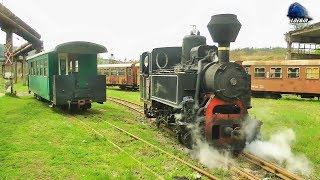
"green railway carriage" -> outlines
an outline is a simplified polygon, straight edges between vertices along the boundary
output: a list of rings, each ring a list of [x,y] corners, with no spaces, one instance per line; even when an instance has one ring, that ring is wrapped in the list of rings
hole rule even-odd
[[[106,80],[105,75],[98,75],[97,70],[97,54],[108,51],[104,46],[89,42],[77,41],[75,42],[70,42],[57,45],[53,50],[40,53],[33,56],[27,59],[29,68],[29,92],[33,92],[36,97],[50,101],[53,105],[64,106],[69,108],[76,107],[83,109],[91,108],[91,103],[93,102],[102,103],[106,101]]]

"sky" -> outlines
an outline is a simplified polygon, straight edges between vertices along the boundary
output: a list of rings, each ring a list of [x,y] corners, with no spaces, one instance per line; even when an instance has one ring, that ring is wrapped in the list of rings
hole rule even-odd
[[[22,0],[0,0],[4,5],[39,33],[41,34],[45,49],[48,50],[53,48],[60,43],[71,41],[80,40],[94,42],[103,45],[108,49],[109,52],[101,55],[105,58],[109,57],[112,52],[116,59],[139,59],[141,52],[150,51],[155,47],[176,46],[181,46],[183,37],[191,32],[192,27],[189,25],[196,25],[198,30],[207,38],[207,44],[216,44],[212,40],[206,27],[212,15],[226,13],[236,14],[242,26],[236,41],[231,44],[231,49],[250,47],[286,47],[286,43],[284,39],[284,33],[294,28],[289,24],[289,20],[286,16],[289,5],[297,1],[288,0],[199,0],[195,1],[187,0],[92,0],[30,0],[26,1]],[[320,21],[320,0],[301,0],[296,2],[298,2],[306,8],[313,19],[312,23]],[[23,38],[14,35],[14,46],[19,46],[25,42]],[[5,43],[5,33],[0,31],[0,39],[1,43]]]

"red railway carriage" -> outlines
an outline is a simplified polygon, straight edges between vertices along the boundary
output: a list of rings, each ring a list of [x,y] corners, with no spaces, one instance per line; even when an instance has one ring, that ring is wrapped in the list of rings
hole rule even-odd
[[[138,78],[139,68],[139,64],[135,64],[129,63],[131,64],[102,64],[98,65],[98,70],[100,75],[101,74],[106,75],[106,84],[109,86],[118,86],[122,89],[135,89],[135,90],[139,88],[139,82]]]
[[[281,94],[295,94],[299,95],[303,98],[307,98],[320,97],[320,84],[319,77],[320,59],[313,59],[311,60],[284,60],[262,61],[246,61],[242,62],[243,67],[246,69],[247,73],[251,74],[251,85],[252,95],[257,97],[281,98]]]

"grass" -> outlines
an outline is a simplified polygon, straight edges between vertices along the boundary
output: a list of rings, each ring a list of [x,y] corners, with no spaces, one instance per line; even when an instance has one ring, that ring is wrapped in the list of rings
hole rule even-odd
[[[263,99],[257,99],[253,98],[252,101],[253,108],[249,111],[251,115],[262,121],[263,123],[262,130],[261,128],[263,138],[269,138],[272,134],[285,128],[291,128],[295,132],[296,136],[296,140],[292,146],[293,152],[300,154],[305,154],[312,162],[314,166],[314,177],[320,177],[320,157],[319,153],[320,141],[320,112],[319,110],[320,106],[320,102],[317,100],[313,100],[303,99],[292,96],[284,96],[281,100]]]
[[[19,178],[24,179],[78,179],[82,178],[95,179],[112,179],[116,178],[121,179],[154,179],[157,177],[132,158],[133,157],[147,166],[154,171],[167,179],[172,179],[175,177],[184,177],[193,178],[197,174],[189,168],[180,164],[164,155],[156,150],[147,146],[116,130],[102,121],[98,117],[115,124],[140,137],[200,167],[200,165],[194,162],[180,150],[175,138],[166,138],[166,133],[162,133],[148,123],[142,118],[135,118],[136,115],[129,112],[124,108],[111,103],[107,103],[103,105],[94,104],[92,109],[86,112],[78,114],[67,114],[57,108],[49,108],[48,103],[38,101],[30,96],[17,97],[3,96],[0,101],[0,179],[15,179]],[[219,170],[210,171],[221,177],[230,178],[230,173]],[[79,119],[102,134],[103,138],[99,136],[77,119]],[[122,152],[108,141],[114,142],[132,156],[131,157]],[[96,110],[97,108],[106,109],[103,113]]]
[[[254,60],[278,60],[285,59],[286,49],[284,48],[278,47],[274,47],[272,48],[247,48],[237,49],[231,50],[230,55],[230,59],[239,61]]]
[[[14,86],[14,91],[19,92],[27,92],[28,90],[28,86],[26,86],[28,85],[24,86],[21,79],[20,80],[19,78],[17,83],[14,83],[13,88]],[[5,81],[1,76],[0,79],[0,93],[5,93],[5,83],[6,79]]]
[[[192,161],[181,151],[181,147],[176,145],[177,140],[165,132],[161,132],[145,120],[129,112],[124,108],[112,103],[107,103],[103,105],[94,104],[92,109],[85,113],[66,115],[62,110],[48,108],[48,103],[40,102],[29,96],[18,97],[2,96],[0,100],[0,179],[35,178],[47,179],[52,178],[68,178],[73,179],[86,178],[90,179],[94,178],[109,179],[119,178],[124,179],[153,179],[157,177],[147,170],[140,164],[108,142],[109,140],[122,147],[125,151],[157,173],[166,178],[171,179],[177,176],[185,176],[192,179],[196,174],[188,168],[182,166],[174,161],[167,158],[155,150],[117,131],[98,118],[100,117],[123,128],[128,131],[196,165],[201,166]],[[319,101],[296,98],[292,96],[285,96],[282,100],[259,99],[252,98],[253,108],[248,112],[263,122],[262,131],[263,138],[268,138],[275,132],[284,128],[292,128],[296,134],[296,140],[293,145],[293,152],[305,154],[313,163],[315,172],[313,178],[320,177],[320,158],[318,151],[320,144],[320,120]],[[116,97],[139,103],[139,92],[123,91],[115,87],[107,88],[108,96]],[[231,177],[230,173],[222,170],[210,170],[219,177],[227,179]],[[101,133],[104,137],[99,136],[72,117],[73,115]],[[96,110],[98,108],[105,109],[103,113]],[[20,90],[25,91],[26,87],[21,85]]]
[[[140,92],[138,91],[130,91],[122,90],[118,87],[114,86],[108,86],[107,89],[107,96],[119,98],[128,100],[129,101],[134,102],[139,104],[143,104],[140,100]]]
[[[49,108],[47,104],[39,102],[30,97],[14,98],[6,96],[0,98],[0,111],[2,112],[0,116],[0,132],[1,136],[0,143],[0,177],[5,178],[38,178],[44,179],[53,178],[69,178],[76,179],[85,177],[88,178],[110,178],[117,177],[130,178],[134,175],[133,171],[141,168],[135,164],[136,163],[112,146],[108,145],[104,139],[86,131],[75,121],[67,118]],[[141,172],[141,175],[152,178],[152,174],[145,172]]]
[[[320,157],[318,149],[320,146],[320,131],[319,133],[320,125],[320,102],[317,100],[303,99],[293,96],[284,96],[281,100],[277,100],[257,98],[253,98],[252,101],[253,108],[249,110],[250,115],[255,117],[263,122],[261,132],[264,139],[268,139],[273,133],[284,129],[285,128],[291,128],[296,134],[296,140],[292,147],[294,153],[301,154],[305,154],[309,160],[311,160],[314,166],[314,173],[313,177],[320,177]],[[122,91],[115,88],[108,88],[108,95],[129,100],[129,101],[138,102],[140,96],[139,92]]]

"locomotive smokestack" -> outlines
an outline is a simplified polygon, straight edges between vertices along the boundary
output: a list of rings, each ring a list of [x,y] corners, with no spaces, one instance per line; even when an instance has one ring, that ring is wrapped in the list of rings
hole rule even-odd
[[[219,62],[229,62],[229,56],[230,42],[234,42],[239,32],[241,27],[241,23],[238,20],[236,15],[232,14],[218,14],[220,15],[216,15],[212,16],[210,21],[207,26],[208,29],[213,40],[213,41],[218,43],[218,52]]]

